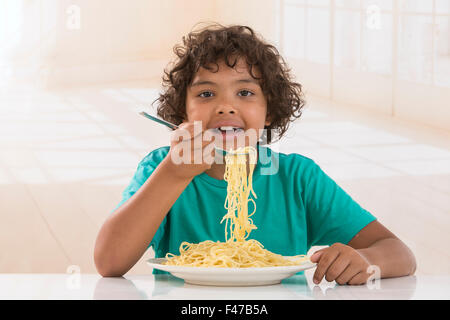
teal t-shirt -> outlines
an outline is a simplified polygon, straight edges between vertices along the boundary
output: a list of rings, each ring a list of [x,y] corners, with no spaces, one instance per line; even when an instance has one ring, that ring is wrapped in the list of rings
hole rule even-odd
[[[252,219],[257,228],[251,232],[249,238],[255,239],[262,243],[265,248],[275,253],[286,255],[306,254],[311,246],[332,244],[338,242],[346,244],[363,228],[369,223],[375,220],[374,216],[360,206],[341,188],[312,160],[299,154],[290,154],[278,153],[267,147],[258,146],[258,161],[253,174],[253,189],[256,194],[256,211]],[[156,257],[163,257],[169,252],[178,255],[180,245],[184,240],[195,244],[205,240],[225,241],[225,223],[220,223],[226,212],[224,205],[227,192],[227,183],[223,180],[218,180],[203,173],[193,179],[176,201],[159,227],[149,246],[153,247]],[[170,147],[166,146],[150,152],[139,164],[132,180],[123,193],[123,198],[118,207],[134,195],[168,153]],[[253,204],[249,203],[249,212],[253,211]]]

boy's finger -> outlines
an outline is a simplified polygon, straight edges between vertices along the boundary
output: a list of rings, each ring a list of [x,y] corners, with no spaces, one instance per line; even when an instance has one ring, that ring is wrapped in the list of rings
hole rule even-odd
[[[197,122],[185,122],[187,123],[182,123],[182,125],[180,125],[178,130],[184,130],[189,133],[189,138],[192,139],[197,136],[203,133],[203,129],[201,123]]]
[[[349,285],[358,285],[366,283],[370,275],[365,272],[361,271],[352,277],[348,282]]]
[[[200,127],[195,127],[194,123],[188,122],[183,122],[179,127],[179,128],[171,132],[171,141],[179,142],[182,141],[188,141],[198,137],[202,134],[202,131]]]
[[[311,262],[316,263],[319,261],[322,254],[325,249],[323,249],[316,251],[310,258]]]
[[[209,152],[214,149],[216,140],[217,140],[217,134],[212,133],[208,131],[205,131],[203,135],[204,136],[199,136],[194,139],[201,139],[201,142],[197,142],[197,143],[194,142],[192,146],[194,151],[197,150],[203,150],[203,152]]]
[[[343,272],[335,279],[338,284],[347,284],[354,276],[360,272],[360,269],[356,266],[353,264],[349,264]]]
[[[315,284],[319,284],[322,280],[327,271],[330,266],[339,255],[339,251],[330,249],[328,247],[326,251],[325,249],[322,253],[315,272],[314,275],[313,280]]]
[[[203,127],[202,122],[203,121],[196,121],[192,122],[183,122],[179,127],[177,130],[181,129],[188,133],[189,139],[193,139],[202,135],[208,139],[212,136],[216,136],[217,134],[218,133],[213,130],[209,129]]]
[[[344,271],[350,263],[351,262],[347,259],[343,258],[343,257],[341,254],[329,267],[326,273],[325,277],[328,282],[331,282],[337,279]]]

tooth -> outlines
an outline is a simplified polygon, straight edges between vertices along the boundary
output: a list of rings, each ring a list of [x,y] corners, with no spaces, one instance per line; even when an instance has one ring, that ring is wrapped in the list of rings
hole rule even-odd
[[[219,128],[222,130],[232,130],[235,128],[231,126],[223,126]]]

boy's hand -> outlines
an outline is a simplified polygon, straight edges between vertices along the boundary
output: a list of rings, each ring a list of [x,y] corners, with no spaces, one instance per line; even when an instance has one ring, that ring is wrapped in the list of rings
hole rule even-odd
[[[335,280],[339,284],[345,284],[354,285],[366,283],[371,274],[367,273],[367,270],[370,264],[365,257],[361,255],[358,251],[351,247],[340,243],[336,243],[329,247],[319,250],[312,255],[310,259],[313,262],[318,264],[314,274],[313,280],[315,284],[319,284],[325,275],[326,280],[330,282]]]
[[[214,134],[211,130],[205,130],[200,123],[188,122],[183,122],[178,129],[172,132],[171,137],[171,144],[169,153],[165,160],[165,161],[170,163],[170,165],[175,165],[173,173],[182,178],[192,178],[210,168],[215,159],[214,139],[215,141]]]

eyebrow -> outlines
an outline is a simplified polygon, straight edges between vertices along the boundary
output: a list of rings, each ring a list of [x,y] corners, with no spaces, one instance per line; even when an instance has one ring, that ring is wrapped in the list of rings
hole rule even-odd
[[[200,81],[196,81],[191,84],[191,87],[203,85],[218,85],[215,82],[207,80],[198,80]],[[246,78],[244,79],[239,79],[234,81],[234,83],[253,83],[259,85],[259,82],[256,80],[252,78]]]

